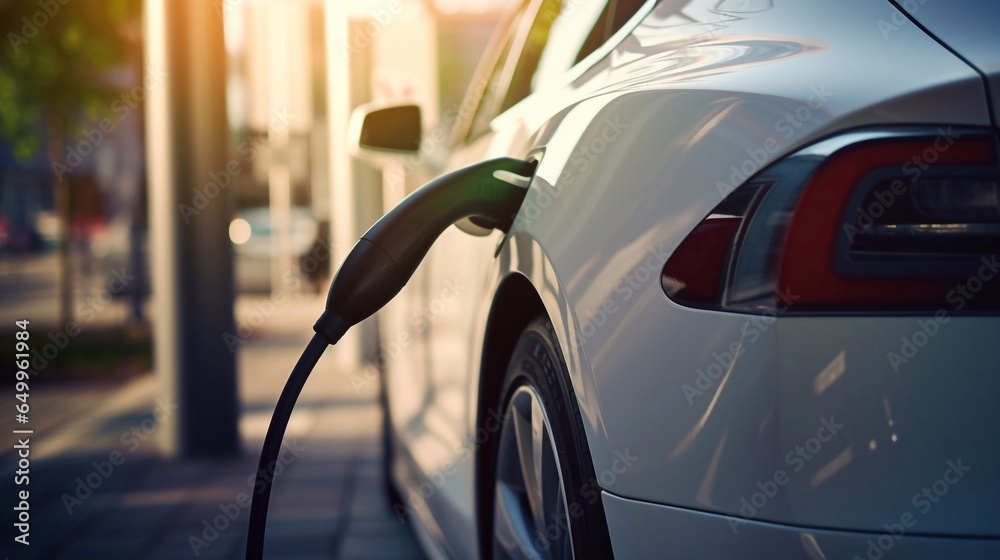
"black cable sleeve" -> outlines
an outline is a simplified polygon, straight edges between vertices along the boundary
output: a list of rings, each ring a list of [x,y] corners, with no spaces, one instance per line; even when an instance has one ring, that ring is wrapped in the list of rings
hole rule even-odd
[[[284,434],[297,399],[310,374],[330,343],[322,334],[317,333],[312,338],[294,367],[277,401],[263,444],[257,471],[250,511],[246,553],[246,560],[262,560],[267,514],[270,494],[273,483],[273,467],[278,459]]]

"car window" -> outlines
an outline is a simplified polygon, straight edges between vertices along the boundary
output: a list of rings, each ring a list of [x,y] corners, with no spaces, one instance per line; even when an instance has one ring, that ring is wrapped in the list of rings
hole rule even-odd
[[[575,64],[581,61],[588,55],[596,50],[605,42],[606,38],[610,37],[609,30],[609,22],[612,18],[615,1],[611,0],[610,2],[605,2],[600,15],[594,26],[592,27],[574,61]]]
[[[467,143],[479,137],[489,129],[489,124],[497,113],[498,98],[506,92],[506,84],[504,80],[504,70],[508,65],[508,59],[518,38],[518,31],[524,21],[528,3],[524,2],[521,7],[502,30],[499,39],[500,46],[493,48],[492,52],[500,51],[494,56],[491,67],[477,71],[475,80],[466,96],[465,105],[475,104],[475,110],[465,130],[464,137],[459,136]]]
[[[574,64],[579,62],[606,42],[632,18],[648,0],[611,0],[604,3],[604,8],[595,24],[576,57]]]
[[[500,112],[504,111],[539,89],[557,80],[567,70],[587,55],[579,56],[586,49],[593,50],[587,41],[597,28],[603,28],[602,14],[606,19],[611,3],[605,1],[543,0],[528,34],[511,79]],[[600,30],[599,35],[603,40],[605,33]]]
[[[547,43],[541,54],[536,70],[531,79],[531,91],[537,91],[553,83],[562,74],[597,48],[602,43],[588,44],[588,40],[595,29],[604,28],[603,20],[608,16],[608,2],[595,1],[585,2],[568,0],[558,14],[554,8],[558,2],[550,2],[549,13],[541,13],[540,17],[550,17],[554,18],[549,31]]]
[[[607,35],[605,40],[609,39],[625,25],[647,2],[647,0],[612,0],[614,16],[609,25]]]
[[[647,1],[645,0],[543,0],[524,45],[501,108],[501,112],[511,107],[532,93],[557,82],[565,72],[596,50],[629,21]]]
[[[479,98],[477,107],[464,139],[469,143],[488,131],[493,119],[534,92],[556,83],[569,69],[595,51],[634,16],[647,0],[536,0],[524,4],[505,31],[500,53],[491,70],[484,94]],[[537,7],[529,27],[525,25],[529,7]]]
[[[502,73],[507,59],[511,51],[514,39],[514,34],[510,33],[504,43],[498,61],[490,74],[486,83],[482,84],[484,91],[475,112],[469,132],[468,140],[476,139],[489,129],[489,124],[496,115],[495,102],[498,91],[503,90]]]

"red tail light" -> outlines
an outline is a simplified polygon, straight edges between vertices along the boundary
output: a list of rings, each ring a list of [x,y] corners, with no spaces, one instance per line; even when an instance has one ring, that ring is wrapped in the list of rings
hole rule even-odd
[[[674,252],[663,270],[663,287],[672,299],[686,305],[742,311],[817,312],[961,309],[1000,310],[1000,277],[991,285],[988,280],[1000,275],[995,265],[1000,247],[1000,177],[994,136],[978,131],[941,129],[928,133],[902,132],[856,133],[822,142],[767,168],[731,194]],[[953,293],[966,283],[981,286],[958,306]]]
[[[717,302],[723,287],[721,280],[724,276],[730,244],[741,221],[741,217],[713,214],[707,218],[689,235],[684,244],[677,249],[666,264],[662,276],[664,288],[670,296],[675,297],[691,302],[710,304]]]

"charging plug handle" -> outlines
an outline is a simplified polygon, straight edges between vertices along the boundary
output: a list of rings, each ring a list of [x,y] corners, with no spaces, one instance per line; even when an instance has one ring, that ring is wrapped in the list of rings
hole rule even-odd
[[[500,158],[476,164],[442,176],[416,190],[372,226],[359,240],[337,273],[329,292],[325,311],[313,329],[334,345],[350,327],[375,313],[396,295],[408,281],[434,242],[446,228],[462,219],[471,218],[478,225],[508,230],[527,192],[523,182],[504,180],[505,174],[531,177],[536,163],[511,158]]]
[[[326,348],[336,343],[350,327],[376,312],[402,289],[439,235],[450,225],[465,218],[475,218],[479,224],[507,231],[524,198],[535,164],[509,158],[503,158],[484,162],[443,176],[421,187],[384,216],[360,239],[339,270],[330,290],[325,311],[313,327],[316,333],[293,370],[278,400],[265,437],[257,471],[250,511],[246,553],[247,560],[262,560],[267,512],[273,479],[273,465],[277,459],[284,433],[299,393]]]

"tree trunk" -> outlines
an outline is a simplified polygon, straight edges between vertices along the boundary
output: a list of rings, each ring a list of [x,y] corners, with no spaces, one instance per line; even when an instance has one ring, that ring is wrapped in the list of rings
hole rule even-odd
[[[74,282],[72,266],[71,241],[71,194],[67,177],[65,173],[56,173],[53,168],[53,185],[55,208],[60,224],[60,239],[58,248],[59,266],[57,288],[59,292],[59,321],[58,325],[61,329],[74,318],[72,309]],[[53,116],[49,123],[48,146],[50,165],[61,162],[65,151],[65,136],[60,117]]]

